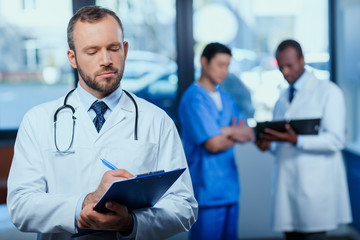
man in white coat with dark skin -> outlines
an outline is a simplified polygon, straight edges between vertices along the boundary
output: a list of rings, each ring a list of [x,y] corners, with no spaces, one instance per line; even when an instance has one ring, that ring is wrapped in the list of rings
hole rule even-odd
[[[322,118],[318,135],[297,135],[291,128],[289,124],[286,125],[286,132],[278,132],[271,129],[265,129],[265,133],[260,134],[256,142],[257,146],[264,151],[270,149],[274,151],[275,157],[272,199],[272,224],[275,231],[284,232],[287,240],[321,240],[326,239],[326,232],[337,228],[338,224],[350,223],[352,219],[345,170],[341,151],[344,147],[345,137],[345,105],[342,91],[332,82],[318,80],[312,73],[305,70],[304,58],[300,44],[293,40],[285,40],[278,47],[276,53],[279,68],[290,87],[284,91],[275,105],[273,119],[280,120]]]
[[[110,201],[105,204],[110,213],[100,213],[92,209],[113,181],[130,178],[142,173],[160,170],[167,171],[187,167],[186,161],[181,142],[174,124],[164,111],[140,98],[127,96],[120,86],[129,44],[123,38],[123,29],[120,19],[110,10],[94,6],[81,8],[71,19],[68,26],[68,58],[72,66],[79,71],[79,83],[76,90],[57,100],[34,107],[25,116],[19,129],[14,149],[14,156],[8,180],[8,191],[7,206],[13,223],[22,231],[39,233],[37,239],[71,239],[72,234],[83,233],[84,229],[101,230],[95,235],[86,235],[80,239],[164,239],[183,231],[188,231],[197,218],[197,203],[194,197],[189,171],[185,171],[158,202],[152,207],[130,211],[126,206]],[[100,161],[105,158],[119,169],[111,170]],[[134,136],[134,126],[138,111],[138,139]],[[57,118],[55,128],[53,118]]]

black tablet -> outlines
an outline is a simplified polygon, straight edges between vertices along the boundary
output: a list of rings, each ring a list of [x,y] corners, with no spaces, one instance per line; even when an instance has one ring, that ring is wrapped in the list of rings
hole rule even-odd
[[[256,127],[256,131],[257,139],[259,134],[259,133],[263,133],[265,128],[267,128],[275,130],[279,132],[284,132],[286,131],[285,126],[286,123],[289,123],[291,127],[297,134],[310,135],[314,135],[318,134],[321,120],[320,118],[315,118],[317,119],[296,119],[288,121],[282,120],[284,121],[274,121],[258,122]]]

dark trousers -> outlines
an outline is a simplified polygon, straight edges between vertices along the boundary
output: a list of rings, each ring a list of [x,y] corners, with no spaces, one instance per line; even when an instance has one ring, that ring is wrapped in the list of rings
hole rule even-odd
[[[326,232],[316,232],[310,233],[292,232],[285,232],[285,239],[288,240],[325,240],[327,239],[326,234]]]

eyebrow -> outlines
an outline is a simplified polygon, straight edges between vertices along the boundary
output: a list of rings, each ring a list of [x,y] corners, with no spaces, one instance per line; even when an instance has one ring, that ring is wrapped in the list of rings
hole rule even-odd
[[[100,47],[96,45],[89,45],[91,46],[87,46],[82,49],[82,51],[86,52],[87,51],[93,49],[97,49]],[[113,42],[109,44],[108,43],[107,48],[115,46],[121,46],[121,42]]]

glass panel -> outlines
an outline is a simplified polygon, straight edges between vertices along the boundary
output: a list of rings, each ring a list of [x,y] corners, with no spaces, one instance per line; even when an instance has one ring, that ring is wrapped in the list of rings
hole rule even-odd
[[[0,129],[17,129],[26,111],[38,104],[48,101],[65,94],[73,85],[74,80],[72,69],[67,59],[67,49],[66,30],[68,21],[72,15],[72,0],[62,1],[50,0],[46,1],[26,0],[22,1],[0,1],[0,89]]]
[[[228,79],[240,81],[239,96],[251,95],[251,102],[245,98],[237,99],[242,109],[249,117],[253,117],[258,121],[271,120],[274,105],[279,96],[280,91],[289,86],[278,69],[274,53],[279,43],[283,40],[290,38],[297,40],[302,46],[305,57],[306,67],[312,71],[321,79],[329,79],[328,26],[328,5],[327,0],[314,1],[310,0],[226,0],[222,1],[214,0],[193,0],[194,17],[195,58],[196,80],[200,75],[200,56],[204,46],[210,42],[217,41],[232,48],[233,56]]]
[[[129,0],[97,0],[96,5],[106,7],[117,13],[123,23],[125,40],[129,42],[129,51],[125,65],[125,71],[120,85],[125,89],[130,91],[162,108],[174,119],[176,111],[175,104],[178,83],[176,57],[175,24],[176,11],[175,0],[139,0],[135,1]]]
[[[357,152],[360,152],[360,127],[359,123],[360,115],[360,52],[359,44],[360,40],[360,33],[358,30],[358,23],[360,20],[360,0],[345,0],[334,2],[336,13],[336,34],[335,38],[336,46],[336,65],[337,81],[344,92],[346,103],[346,111],[347,115],[346,119],[347,133],[347,141],[352,143],[350,148],[355,148]]]

